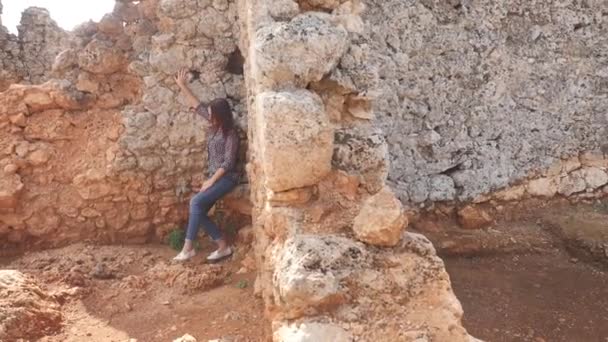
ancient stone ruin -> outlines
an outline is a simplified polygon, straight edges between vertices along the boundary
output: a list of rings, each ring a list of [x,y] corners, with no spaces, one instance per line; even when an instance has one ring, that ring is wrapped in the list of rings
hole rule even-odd
[[[187,218],[188,201],[205,167],[204,125],[189,109],[172,77],[182,67],[192,70],[190,85],[203,101],[226,97],[234,109],[243,142],[240,159],[244,175],[239,188],[220,204],[222,210],[252,222],[257,294],[263,298],[275,341],[475,341],[461,325],[462,308],[451,287],[450,280],[429,239],[405,229],[429,212],[474,229],[489,225],[502,204],[533,197],[581,199],[598,198],[608,192],[608,162],[604,157],[605,115],[607,111],[608,63],[604,50],[608,37],[604,2],[597,0],[560,4],[514,0],[502,2],[361,0],[117,0],[114,10],[97,23],[87,21],[69,33],[58,27],[45,9],[31,8],[24,12],[17,37],[0,25],[0,253],[7,255],[87,241],[102,244],[161,242]],[[0,291],[22,286],[31,294],[44,297],[45,306],[37,311],[53,330],[61,316],[54,303],[21,274],[0,273]],[[0,336],[15,336],[11,320],[0,326]]]

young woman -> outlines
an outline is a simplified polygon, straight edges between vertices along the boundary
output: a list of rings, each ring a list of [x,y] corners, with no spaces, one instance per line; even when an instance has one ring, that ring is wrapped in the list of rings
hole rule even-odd
[[[196,113],[209,121],[210,125],[207,136],[208,170],[208,178],[203,184],[199,192],[191,200],[187,233],[183,250],[172,260],[179,261],[184,261],[192,258],[195,254],[193,242],[196,238],[200,224],[202,224],[206,232],[218,244],[218,249],[206,258],[210,261],[217,261],[232,254],[232,249],[227,243],[217,225],[211,221],[207,214],[214,204],[218,200],[233,189],[237,185],[239,176],[236,170],[236,165],[239,143],[239,139],[235,127],[231,109],[229,103],[224,99],[215,99],[207,105],[201,103],[189,88],[187,79],[188,71],[182,68],[175,77],[176,83],[185,95],[189,103]]]

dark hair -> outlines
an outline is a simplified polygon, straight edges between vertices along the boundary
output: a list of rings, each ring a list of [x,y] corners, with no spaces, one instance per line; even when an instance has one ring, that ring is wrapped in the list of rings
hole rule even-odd
[[[223,133],[225,135],[234,128],[234,121],[230,105],[226,99],[222,98],[217,98],[209,103],[210,111],[210,117],[212,124],[219,126]]]

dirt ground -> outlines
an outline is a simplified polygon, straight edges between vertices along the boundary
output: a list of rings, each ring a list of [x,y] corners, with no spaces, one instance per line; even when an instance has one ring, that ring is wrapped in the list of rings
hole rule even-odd
[[[575,262],[565,253],[558,251],[554,253],[463,258],[451,257],[445,259],[446,267],[451,277],[455,293],[462,303],[465,314],[463,324],[472,335],[485,341],[504,342],[528,341],[533,342],[608,342],[608,273],[579,261]]]
[[[501,342],[608,342],[608,206],[601,203],[584,205],[559,205],[520,211],[518,215],[506,216],[488,229],[474,231],[426,225],[421,231],[433,241],[451,277],[454,290],[464,309],[464,324],[471,334],[486,341]],[[205,243],[194,261],[183,264],[174,264],[169,261],[176,253],[168,247],[157,245],[135,246],[95,246],[80,244],[59,249],[28,253],[18,258],[0,259],[0,268],[17,269],[36,278],[40,285],[63,303],[64,327],[57,335],[44,337],[43,342],[83,341],[102,342],[126,342],[133,338],[141,342],[170,341],[187,333],[204,342],[222,338],[229,341],[270,341],[270,324],[265,318],[261,300],[253,295],[254,273],[242,267],[251,256],[245,247],[240,247],[232,258],[218,265],[209,265],[202,260],[212,247]]]
[[[498,223],[488,230],[476,232],[458,230],[432,238],[437,246],[452,280],[453,288],[465,311],[463,324],[472,335],[485,341],[504,342],[608,342],[608,222],[608,209],[603,203],[573,205],[563,203],[558,205],[519,211],[519,215]]]
[[[17,269],[34,277],[46,291],[63,300],[64,326],[60,334],[45,337],[39,341],[48,342],[112,342],[126,342],[133,338],[144,342],[169,341],[189,333],[201,342],[220,338],[236,342],[261,342],[270,340],[270,325],[264,318],[262,301],[253,295],[254,272],[237,273],[242,267],[243,251],[237,251],[232,258],[218,265],[208,265],[203,260],[212,247],[206,244],[193,261],[183,264],[175,264],[168,262],[176,253],[166,246],[103,246],[73,245],[65,248],[32,253],[16,259],[0,261],[0,268]]]

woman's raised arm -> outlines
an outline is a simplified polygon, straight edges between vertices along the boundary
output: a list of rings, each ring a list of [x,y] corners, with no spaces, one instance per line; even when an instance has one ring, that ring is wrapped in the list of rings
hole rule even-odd
[[[200,102],[198,98],[194,95],[190,89],[187,84],[187,78],[188,70],[184,68],[177,73],[174,79],[179,88],[183,91],[190,106],[195,108],[199,106]]]

